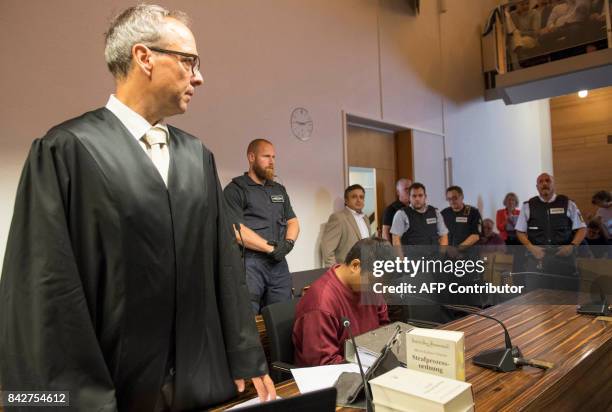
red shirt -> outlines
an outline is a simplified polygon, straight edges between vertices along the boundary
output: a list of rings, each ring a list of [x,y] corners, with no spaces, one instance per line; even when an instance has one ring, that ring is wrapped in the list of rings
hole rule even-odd
[[[508,212],[506,208],[497,210],[496,215],[496,225],[498,230],[501,237],[504,241],[508,239],[508,234],[506,230],[506,224],[508,217]],[[520,210],[515,208],[512,212],[512,215],[516,216],[520,215]]]
[[[360,300],[360,294],[354,292],[342,283],[335,273],[336,265],[314,282],[297,305],[292,337],[295,349],[294,354],[295,364],[299,366],[316,366],[328,364],[336,364],[344,362],[344,341],[349,338],[348,331],[342,326],[342,317],[350,319],[352,332],[356,336],[377,328],[382,325],[389,322],[387,310],[387,306],[384,302],[380,305],[361,305]]]

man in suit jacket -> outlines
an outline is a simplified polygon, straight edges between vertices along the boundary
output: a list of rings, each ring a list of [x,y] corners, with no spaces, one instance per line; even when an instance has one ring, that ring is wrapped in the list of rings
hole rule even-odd
[[[365,190],[362,186],[355,184],[346,188],[344,193],[345,207],[343,210],[333,213],[329,218],[324,230],[320,245],[323,263],[327,267],[343,262],[347,254],[354,244],[360,240],[371,236],[369,219],[361,212],[364,206]]]
[[[211,152],[196,137],[164,123],[164,118],[185,112],[195,90],[202,82],[195,40],[185,15],[152,5],[141,5],[124,10],[112,23],[106,37],[105,60],[116,81],[116,91],[105,106],[51,128],[43,138],[34,141],[19,184],[0,285],[0,386],[5,391],[69,391],[69,409],[81,411],[146,411],[201,410],[232,397],[251,378],[261,398],[276,397],[249,305],[244,273]]]

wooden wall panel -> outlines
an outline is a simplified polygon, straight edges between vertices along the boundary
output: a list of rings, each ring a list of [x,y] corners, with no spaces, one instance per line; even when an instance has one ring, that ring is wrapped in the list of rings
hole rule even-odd
[[[407,130],[405,131],[397,132],[395,135],[396,161],[397,165],[397,170],[396,181],[401,177],[407,178],[414,180],[413,156],[412,145],[412,130]]]
[[[601,190],[612,190],[612,144],[608,143],[608,135],[612,135],[612,87],[588,91],[589,95],[583,99],[579,98],[576,93],[550,99],[553,158],[553,164],[557,193],[566,194],[575,201],[585,216],[594,212],[595,208],[591,203],[591,198],[594,192]]]

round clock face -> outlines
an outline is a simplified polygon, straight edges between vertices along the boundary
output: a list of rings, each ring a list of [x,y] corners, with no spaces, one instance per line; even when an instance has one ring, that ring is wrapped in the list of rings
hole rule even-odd
[[[311,137],[313,130],[314,123],[307,109],[299,107],[293,110],[290,117],[291,129],[294,136],[303,141],[307,140]]]

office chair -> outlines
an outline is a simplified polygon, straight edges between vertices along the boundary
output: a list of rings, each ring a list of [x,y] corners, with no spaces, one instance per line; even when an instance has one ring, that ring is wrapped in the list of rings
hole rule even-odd
[[[270,343],[270,357],[272,369],[269,373],[275,382],[280,382],[284,380],[291,379],[290,369],[294,367],[293,363],[294,355],[294,348],[292,340],[292,332],[295,316],[295,310],[300,298],[277,303],[264,307],[261,312],[264,321],[268,338]]]

